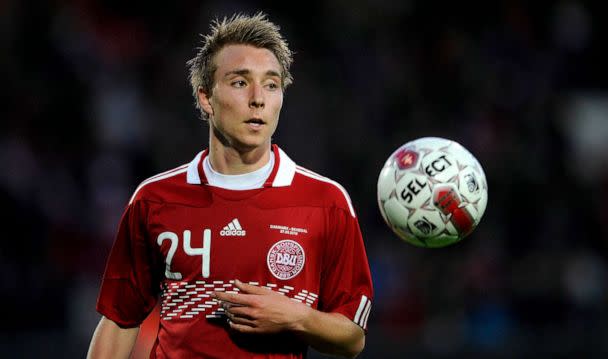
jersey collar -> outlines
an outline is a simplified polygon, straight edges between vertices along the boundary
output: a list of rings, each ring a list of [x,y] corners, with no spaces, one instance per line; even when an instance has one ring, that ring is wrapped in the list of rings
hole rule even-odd
[[[296,164],[274,143],[271,148],[274,158],[274,166],[268,178],[264,183],[264,187],[283,187],[291,185],[295,174]],[[204,159],[208,154],[208,148],[203,151],[199,152],[189,164],[187,170],[187,183],[192,184],[208,184],[208,182],[202,167],[202,163]]]

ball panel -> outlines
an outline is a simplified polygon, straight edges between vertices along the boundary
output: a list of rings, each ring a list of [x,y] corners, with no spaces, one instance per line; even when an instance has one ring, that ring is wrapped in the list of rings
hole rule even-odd
[[[481,198],[483,191],[482,183],[480,181],[479,176],[476,172],[473,167],[468,167],[459,173],[459,180],[458,178],[459,185],[458,189],[460,194],[469,202],[476,202]]]
[[[399,180],[396,185],[396,193],[401,204],[406,207],[412,209],[420,208],[423,204],[431,198],[431,193],[430,184],[426,176],[410,172],[406,172]]]
[[[458,231],[451,222],[451,221],[447,220],[449,221],[445,222],[446,233],[451,236],[458,236]]]
[[[445,184],[437,184],[433,186],[433,204],[436,209],[446,216],[450,216],[460,205],[462,201],[457,188],[453,183],[447,183]]]
[[[395,169],[392,165],[387,167],[384,167],[380,173],[378,180],[377,189],[377,195],[380,200],[387,200],[392,192],[395,190]]]
[[[444,231],[445,227],[440,215],[437,211],[421,210],[415,210],[410,216],[408,222],[408,227],[412,232],[413,234],[422,239],[430,238],[438,235]]]
[[[395,162],[396,167],[400,170],[407,170],[411,168],[415,168],[418,164],[419,159],[420,155],[417,151],[405,146],[396,151],[392,158]]]
[[[391,198],[384,203],[384,210],[390,224],[394,226],[407,227],[408,220],[410,213],[410,211],[401,205],[399,201],[395,198]]]
[[[454,142],[453,141],[438,137],[423,137],[409,142],[404,146],[410,146],[417,149],[426,149],[434,151],[451,146]]]
[[[450,221],[454,226],[457,230],[460,236],[463,237],[467,236],[474,229],[476,225],[475,215],[476,213],[470,204],[458,208],[452,212],[452,217],[451,215]]]

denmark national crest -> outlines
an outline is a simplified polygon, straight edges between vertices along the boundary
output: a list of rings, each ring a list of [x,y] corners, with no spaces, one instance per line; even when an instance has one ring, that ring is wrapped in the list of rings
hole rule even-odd
[[[268,252],[267,259],[267,264],[270,271],[275,277],[281,280],[287,280],[293,278],[301,272],[305,262],[305,254],[303,249],[300,244],[292,240],[282,240],[273,245]]]

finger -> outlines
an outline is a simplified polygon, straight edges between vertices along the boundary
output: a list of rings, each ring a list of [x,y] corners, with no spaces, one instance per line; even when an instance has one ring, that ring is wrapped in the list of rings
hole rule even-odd
[[[222,292],[213,292],[209,295],[213,298],[218,300],[222,302],[228,302],[232,304],[241,305],[251,305],[251,299],[245,294],[238,294]]]
[[[238,306],[236,307],[232,307],[228,308],[224,307],[225,312],[228,313],[233,316],[237,316],[249,319],[254,319],[253,311],[250,307]]]
[[[244,307],[244,305],[236,303],[234,303],[226,301],[219,301],[220,306],[225,310],[228,310],[232,308],[239,307]]]
[[[229,323],[234,323],[242,325],[246,325],[252,327],[257,327],[256,323],[252,320],[247,318],[238,316],[231,314],[226,313]]]
[[[232,330],[242,333],[256,333],[259,331],[255,328],[247,325],[236,323],[232,321],[229,321],[229,325]]]
[[[215,292],[215,291],[210,293],[211,298],[213,298],[219,300],[223,302],[232,302],[236,300],[236,295],[231,293],[219,292]]]
[[[242,292],[244,293],[255,294],[267,294],[269,290],[268,288],[264,287],[256,286],[246,283],[240,281],[240,280],[236,279],[234,282],[235,286]]]

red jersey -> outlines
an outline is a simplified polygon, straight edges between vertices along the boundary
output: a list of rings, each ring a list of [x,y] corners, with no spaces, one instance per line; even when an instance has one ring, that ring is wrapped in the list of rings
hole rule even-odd
[[[107,264],[97,304],[97,311],[123,327],[135,327],[141,324],[160,299],[161,306],[159,331],[150,358],[187,358],[192,357],[215,358],[300,358],[305,356],[308,345],[289,332],[272,335],[249,335],[230,332],[218,301],[210,297],[212,291],[235,291],[234,279],[271,289],[321,311],[341,313],[366,330],[373,292],[368,262],[357,218],[348,194],[339,184],[296,165],[282,150],[273,144],[274,168],[262,188],[249,190],[230,190],[209,185],[201,165],[208,151],[201,152],[188,164],[150,178],[137,188],[123,215]]]

